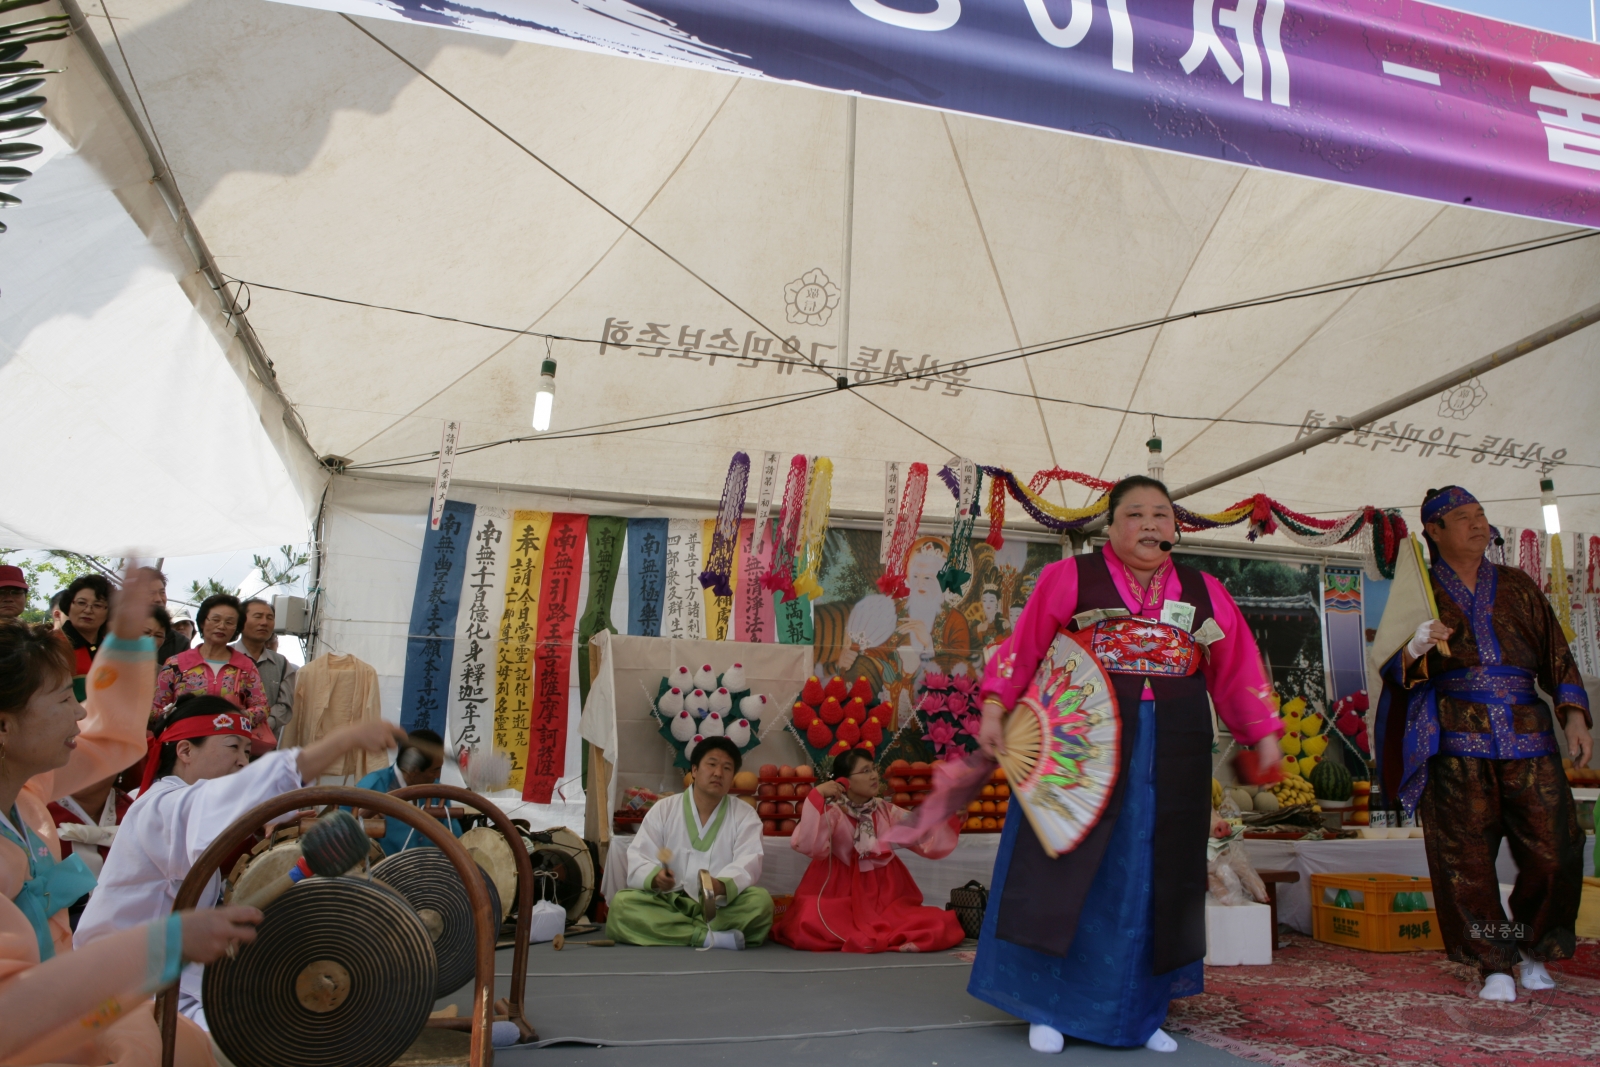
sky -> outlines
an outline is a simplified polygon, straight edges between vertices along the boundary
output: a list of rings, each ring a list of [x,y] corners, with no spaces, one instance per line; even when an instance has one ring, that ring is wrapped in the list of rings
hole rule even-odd
[[[1552,31],[1587,40],[1596,40],[1595,31],[1596,0],[1449,0],[1438,5],[1483,15],[1499,20]]]

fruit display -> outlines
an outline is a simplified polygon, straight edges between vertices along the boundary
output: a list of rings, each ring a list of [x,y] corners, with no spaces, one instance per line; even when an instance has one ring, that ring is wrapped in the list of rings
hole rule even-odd
[[[995,833],[1002,829],[1009,809],[1010,787],[1003,770],[996,768],[988,784],[983,786],[979,798],[969,803],[966,820],[960,832],[967,833]]]
[[[1211,805],[1214,810],[1220,808],[1223,796],[1223,788],[1219,780],[1214,777],[1211,780]]]
[[[765,764],[756,773],[755,807],[763,823],[763,833],[768,836],[788,836],[792,834],[802,813],[802,806],[817,783],[812,767]]]
[[[1290,776],[1271,787],[1271,794],[1282,807],[1300,804],[1310,805],[1313,813],[1321,813],[1321,807],[1316,803],[1317,799],[1312,784],[1303,778]],[[1256,800],[1259,809],[1262,794],[1258,793]]]
[[[800,744],[818,775],[826,772],[835,756],[852,749],[865,750],[878,761],[892,739],[895,719],[893,709],[875,696],[866,677],[858,677],[853,685],[847,685],[841,676],[834,676],[825,683],[814,674],[808,679],[792,709],[788,728]]]
[[[1579,768],[1575,767],[1570,759],[1564,758],[1563,763],[1570,786],[1581,788],[1591,788],[1600,787],[1600,768],[1593,767]]]
[[[1317,764],[1313,769],[1309,780],[1317,799],[1321,801],[1345,802],[1352,800],[1353,786],[1350,774],[1342,765],[1329,761],[1324,761]]]
[[[767,695],[752,694],[742,664],[735,663],[719,676],[709,663],[694,670],[680,665],[661,679],[652,711],[661,735],[674,748],[676,767],[687,770],[695,746],[707,737],[724,735],[744,753],[760,743],[760,725],[770,705]]]

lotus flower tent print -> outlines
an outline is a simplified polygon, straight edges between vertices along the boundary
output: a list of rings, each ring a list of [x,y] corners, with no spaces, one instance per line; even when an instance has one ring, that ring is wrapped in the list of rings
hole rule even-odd
[[[962,664],[949,675],[932,670],[923,677],[921,698],[917,706],[918,717],[925,728],[923,739],[929,743],[938,759],[949,761],[959,760],[977,749],[977,737],[981,719],[977,681],[966,673]]]

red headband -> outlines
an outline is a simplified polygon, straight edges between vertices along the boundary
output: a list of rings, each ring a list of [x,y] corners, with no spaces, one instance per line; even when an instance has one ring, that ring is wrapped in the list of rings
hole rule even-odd
[[[152,737],[148,742],[144,772],[140,790],[141,797],[154,782],[159,761],[160,748],[163,744],[206,737],[234,735],[248,738],[252,735],[247,716],[242,713],[223,712],[211,717],[199,715],[184,718],[171,725],[158,737]]]

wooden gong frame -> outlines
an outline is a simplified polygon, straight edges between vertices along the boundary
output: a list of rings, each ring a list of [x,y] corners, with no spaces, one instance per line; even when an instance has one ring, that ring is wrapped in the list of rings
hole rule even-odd
[[[476,969],[468,1062],[471,1067],[491,1067],[494,1058],[491,1038],[495,940],[491,902],[476,863],[440,821],[392,795],[357,788],[318,786],[291,791],[257,805],[238,818],[201,854],[180,886],[173,911],[193,910],[204,888],[224,858],[267,822],[301,808],[329,805],[371,809],[387,818],[396,818],[424,835],[448,857],[461,877],[474,918],[476,949]],[[159,997],[156,1009],[162,1036],[161,1067],[174,1067],[178,992],[173,987]],[[476,806],[489,803],[474,793],[448,786],[427,786],[398,791],[423,796],[439,795],[460,798]],[[504,831],[515,829],[491,804],[488,813]],[[532,887],[519,884],[519,904]],[[522,939],[522,959],[526,957],[526,934]],[[527,864],[526,853],[518,839],[517,847]],[[520,1009],[520,998],[513,1006]],[[531,864],[527,881],[531,883]]]
[[[516,904],[518,910],[509,999],[513,1018],[526,1022],[524,1003],[533,893],[533,872],[528,850],[515,826],[497,805],[482,795],[463,788],[435,783],[421,786],[409,786],[392,791],[388,795],[403,801],[437,798],[460,803],[487,815],[511,848],[518,872]],[[511,902],[502,902],[502,907],[508,907]]]

